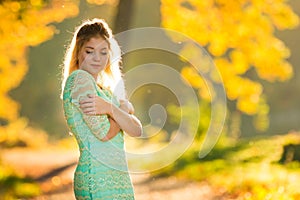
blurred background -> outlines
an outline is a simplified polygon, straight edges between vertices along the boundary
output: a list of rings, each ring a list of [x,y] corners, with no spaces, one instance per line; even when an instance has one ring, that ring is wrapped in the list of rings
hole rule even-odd
[[[72,192],[72,178],[78,155],[76,141],[69,134],[64,118],[60,96],[61,88],[61,72],[64,53],[71,39],[74,28],[84,20],[96,17],[105,19],[115,34],[134,28],[145,27],[160,27],[175,30],[192,38],[202,46],[213,59],[222,76],[227,97],[227,115],[221,137],[213,150],[203,159],[198,158],[198,152],[210,122],[210,98],[209,93],[201,77],[188,62],[176,55],[166,52],[153,49],[143,49],[123,55],[123,73],[140,65],[148,63],[160,63],[176,69],[193,87],[199,98],[199,108],[179,108],[175,95],[166,88],[154,84],[140,87],[130,98],[136,109],[136,114],[145,126],[151,121],[148,114],[149,108],[154,104],[161,104],[167,111],[167,120],[158,136],[147,140],[137,141],[128,139],[128,147],[152,150],[170,142],[180,121],[180,109],[185,109],[192,119],[192,109],[199,109],[201,116],[195,141],[181,157],[169,166],[154,172],[133,176],[137,199],[159,199],[167,197],[174,199],[300,199],[300,193],[298,181],[300,177],[300,138],[299,134],[300,124],[300,55],[300,29],[299,25],[300,1],[262,0],[229,1],[217,0],[196,1],[192,0],[77,0],[72,1],[44,0],[21,0],[17,1],[4,0],[0,2],[0,41],[1,45],[0,68],[0,199],[74,199]],[[193,55],[193,48],[186,46],[181,49]],[[176,43],[179,40],[166,34],[166,39]],[[155,124],[151,124],[152,128],[147,131],[155,130]],[[141,79],[148,74],[140,74]]]

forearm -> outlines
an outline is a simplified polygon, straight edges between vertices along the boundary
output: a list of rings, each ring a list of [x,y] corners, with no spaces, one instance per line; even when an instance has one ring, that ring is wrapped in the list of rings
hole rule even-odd
[[[107,141],[111,139],[117,135],[120,131],[120,127],[119,126],[112,118],[109,118],[110,128],[105,137],[100,140],[103,141]]]
[[[129,114],[118,107],[117,108],[114,104],[110,107],[112,108],[110,113],[109,114],[115,121],[119,126],[119,127],[129,135],[133,137],[137,137],[141,136],[142,132],[142,127],[140,121],[133,115]]]

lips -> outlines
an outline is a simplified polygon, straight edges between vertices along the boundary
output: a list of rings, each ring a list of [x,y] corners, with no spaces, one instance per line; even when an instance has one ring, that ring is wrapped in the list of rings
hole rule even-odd
[[[91,66],[95,67],[99,67],[98,68],[102,66],[98,64],[91,64]]]

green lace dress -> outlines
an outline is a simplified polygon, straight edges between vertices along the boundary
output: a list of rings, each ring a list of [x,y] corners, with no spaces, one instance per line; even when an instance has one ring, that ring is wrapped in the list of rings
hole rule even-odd
[[[69,127],[76,139],[79,146],[80,154],[79,161],[74,176],[74,191],[76,199],[93,200],[103,199],[104,200],[112,199],[121,200],[134,199],[134,193],[132,183],[128,171],[126,158],[124,148],[123,132],[121,130],[114,138],[104,143],[100,139],[104,137],[110,128],[110,124],[107,115],[102,115],[92,116],[83,114],[79,106],[79,101],[87,97],[88,94],[95,94],[107,100],[112,101],[115,105],[119,106],[119,102],[107,90],[103,90],[99,88],[91,74],[83,70],[76,70],[70,74],[66,82],[63,94],[63,103],[66,121]]]

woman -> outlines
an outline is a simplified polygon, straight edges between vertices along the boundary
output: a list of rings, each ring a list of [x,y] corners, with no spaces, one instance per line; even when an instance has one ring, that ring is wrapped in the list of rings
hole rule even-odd
[[[75,135],[80,151],[79,161],[74,176],[74,191],[76,199],[134,199],[134,191],[128,171],[124,148],[123,130],[129,135],[135,137],[141,136],[142,128],[140,121],[133,115],[133,107],[125,98],[125,92],[120,70],[120,49],[113,37],[110,29],[104,20],[94,19],[91,21],[87,21],[77,28],[65,57],[63,77],[63,104],[67,123],[71,131]]]

